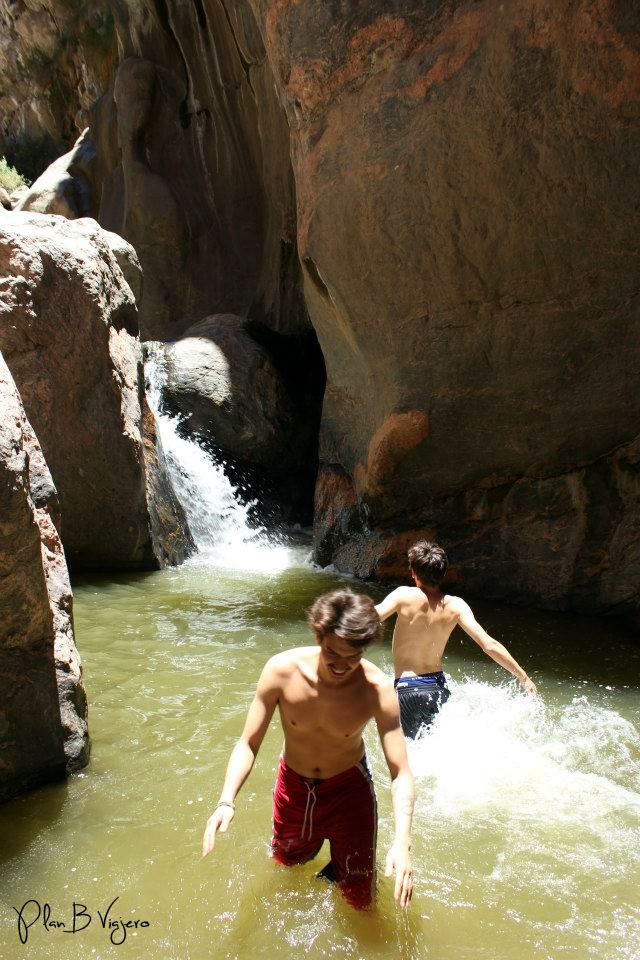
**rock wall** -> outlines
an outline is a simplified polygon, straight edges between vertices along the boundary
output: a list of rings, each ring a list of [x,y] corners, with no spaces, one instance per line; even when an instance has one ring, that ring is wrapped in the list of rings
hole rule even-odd
[[[80,661],[74,642],[72,618],[72,597],[62,545],[58,534],[59,522],[56,489],[8,368],[0,354],[0,656],[0,802],[27,789],[60,777],[87,764],[90,746],[87,727],[87,710]]]
[[[108,4],[84,0],[0,0],[0,155],[6,154],[27,178],[34,179],[49,162],[69,148],[87,123],[89,109],[107,87],[115,67],[117,48],[113,18]]]
[[[172,339],[210,313],[232,313],[255,319],[281,332],[297,332],[310,327],[303,299],[295,235],[295,202],[287,127],[256,23],[247,3],[206,0],[191,4],[170,0],[166,2],[119,2],[112,5],[123,58],[111,87],[95,108],[91,125],[101,163],[99,221],[107,228],[123,235],[138,251],[146,280],[140,315],[142,339]]]
[[[59,493],[64,546],[70,563],[83,568],[154,567],[164,558],[156,555],[149,511],[144,456],[141,400],[143,385],[135,299],[119,265],[118,257],[129,272],[136,255],[118,239],[101,230],[94,221],[13,212],[0,215],[0,344],[49,465]]]
[[[18,157],[21,146],[47,141],[59,147],[50,159],[68,149],[84,126],[90,126],[98,154],[90,212],[103,226],[130,241],[139,255],[146,281],[139,312],[142,339],[171,339],[210,313],[229,312],[248,317],[286,334],[310,330],[296,248],[296,207],[287,126],[253,12],[246,0],[159,0],[68,3],[64,0],[0,0],[0,23],[5,28],[0,44],[0,113],[3,117],[0,151]]]
[[[447,543],[466,588],[550,604],[602,610],[635,604],[640,586],[637,437],[640,418],[640,386],[634,362],[640,341],[636,159],[640,149],[640,13],[612,0],[518,2],[357,2],[346,6],[311,0],[254,0],[291,129],[298,207],[298,246],[305,273],[305,295],[328,367],[321,436],[316,555],[365,576],[406,573],[402,547],[417,533],[429,532]]]
[[[404,572],[403,546],[424,532],[446,541],[462,588],[556,606],[603,611],[634,607],[640,586],[637,445],[640,392],[633,363],[640,335],[638,314],[636,164],[640,142],[640,12],[620,0],[410,0],[331,3],[314,0],[140,0],[116,0],[99,8],[112,16],[120,53],[90,120],[97,150],[92,199],[102,221],[136,244],[146,276],[141,312],[143,336],[171,340],[210,314],[232,313],[284,334],[305,330],[307,308],[327,365],[317,490],[316,557],[363,576],[397,576]]]

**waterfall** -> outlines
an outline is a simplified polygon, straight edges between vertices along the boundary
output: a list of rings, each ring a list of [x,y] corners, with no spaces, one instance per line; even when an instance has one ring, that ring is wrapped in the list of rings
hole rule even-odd
[[[164,350],[162,343],[146,342],[145,376],[148,402],[155,417],[168,471],[176,494],[184,509],[200,560],[216,566],[268,572],[282,570],[293,562],[293,551],[279,538],[261,526],[252,526],[248,519],[254,502],[244,502],[225,473],[224,466],[194,440],[185,438],[179,434],[180,418],[170,416],[163,410],[162,393],[166,380]]]

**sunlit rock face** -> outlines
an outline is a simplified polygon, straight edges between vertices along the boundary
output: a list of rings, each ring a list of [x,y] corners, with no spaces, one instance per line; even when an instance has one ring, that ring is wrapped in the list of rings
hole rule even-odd
[[[298,247],[304,270],[307,302],[327,365],[317,497],[316,556],[359,575],[406,575],[405,546],[422,533],[444,540],[454,561],[454,575],[467,589],[558,606],[603,610],[633,605],[640,586],[640,530],[637,433],[640,420],[640,385],[635,362],[640,338],[637,290],[637,158],[640,148],[640,13],[623,3],[587,0],[569,6],[552,2],[422,2],[330,4],[316,0],[254,0],[291,131],[297,197]]]
[[[86,699],[82,679],[80,661],[74,640],[72,617],[72,595],[63,550],[58,531],[60,526],[56,490],[36,436],[28,420],[11,374],[0,354],[0,608],[2,612],[0,638],[0,802],[35,786],[61,777],[87,764],[89,753]]]
[[[28,416],[36,432],[57,487],[62,518],[61,534],[69,561],[77,567],[154,567],[165,558],[156,554],[150,521],[143,445],[141,355],[137,332],[136,301],[117,260],[131,273],[136,258],[133,251],[89,219],[70,221],[64,218],[30,213],[4,212],[0,215],[0,346],[17,385]]]

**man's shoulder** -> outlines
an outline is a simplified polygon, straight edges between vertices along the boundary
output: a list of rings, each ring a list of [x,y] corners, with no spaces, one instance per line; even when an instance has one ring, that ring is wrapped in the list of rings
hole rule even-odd
[[[309,661],[317,652],[318,648],[311,646],[292,648],[280,652],[272,656],[267,662],[264,669],[267,672],[283,676],[290,675],[293,671],[297,670],[301,661]]]
[[[410,602],[416,598],[421,592],[418,588],[405,585],[403,585],[396,588],[389,596],[394,599],[396,603],[405,603]]]
[[[363,659],[361,665],[363,669],[366,682],[373,688],[378,689],[382,689],[393,685],[393,680],[376,665],[369,660]]]
[[[445,594],[443,597],[443,604],[445,608],[453,613],[459,614],[469,609],[467,602],[460,597],[455,595]]]

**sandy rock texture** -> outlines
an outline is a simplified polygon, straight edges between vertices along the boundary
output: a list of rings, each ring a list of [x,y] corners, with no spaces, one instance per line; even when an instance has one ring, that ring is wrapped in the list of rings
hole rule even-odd
[[[328,368],[321,437],[316,554],[348,571],[375,576],[397,571],[398,541],[428,530],[447,543],[466,587],[553,605],[605,610],[637,603],[640,579],[637,449],[640,385],[635,362],[640,344],[636,159],[640,149],[640,11],[615,0],[434,2],[328,4],[313,0],[254,0],[289,122],[298,202],[298,238],[307,302]],[[326,522],[330,502],[335,522]]]
[[[59,520],[56,490],[37,439],[28,420],[11,374],[0,354],[0,698],[0,801],[6,800],[30,788],[60,777],[87,764],[90,747],[87,724],[87,708],[79,656],[73,638],[72,597],[64,553],[58,532]]]
[[[70,221],[60,217],[14,212],[0,215],[0,343],[58,488],[62,521],[61,533],[69,562],[79,567],[145,567],[158,565],[150,528],[143,446],[141,354],[137,333],[137,305],[112,248],[122,256],[122,240],[111,237],[89,218]],[[130,269],[135,256],[131,250],[126,265]]]
[[[145,290],[139,307],[142,339],[170,339],[212,312],[231,312],[254,319],[284,333],[310,329],[296,248],[296,206],[287,125],[253,11],[246,0],[203,0],[193,4],[175,0],[116,0],[112,2],[49,0],[0,0],[0,109],[1,123],[0,150],[14,158],[23,146],[61,145],[58,154],[69,148],[83,127],[90,125],[99,157],[89,213],[135,246],[145,274]]]

